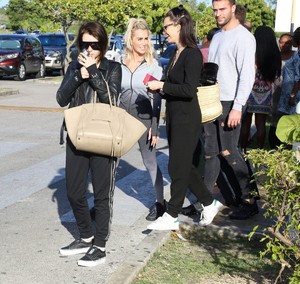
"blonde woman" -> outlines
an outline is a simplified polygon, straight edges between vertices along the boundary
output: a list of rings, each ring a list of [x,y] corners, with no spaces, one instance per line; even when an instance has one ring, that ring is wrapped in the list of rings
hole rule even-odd
[[[124,56],[122,60],[122,77],[120,101],[120,106],[143,123],[147,127],[148,131],[138,141],[144,164],[150,175],[156,194],[156,202],[150,209],[150,211],[146,218],[149,221],[153,221],[164,214],[166,207],[163,195],[163,181],[162,174],[157,164],[156,153],[156,147],[159,136],[158,130],[161,102],[161,96],[156,92],[150,91],[144,84],[147,73],[160,81],[162,74],[162,69],[154,57],[154,49],[151,40],[151,33],[145,20],[140,18],[133,18],[128,21],[127,30],[124,36],[126,46]]]

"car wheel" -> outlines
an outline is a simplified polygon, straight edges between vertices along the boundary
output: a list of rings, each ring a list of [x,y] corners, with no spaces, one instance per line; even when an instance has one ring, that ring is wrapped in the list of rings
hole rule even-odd
[[[53,73],[53,71],[51,70],[46,70],[46,74],[47,76],[51,76]]]
[[[62,69],[59,70],[60,76],[64,76],[65,74],[65,66],[63,65]]]
[[[24,81],[26,77],[26,68],[24,64],[21,64],[18,69],[17,80],[22,81]]]
[[[44,78],[45,76],[45,67],[43,63],[41,63],[39,72],[36,74],[36,78]]]

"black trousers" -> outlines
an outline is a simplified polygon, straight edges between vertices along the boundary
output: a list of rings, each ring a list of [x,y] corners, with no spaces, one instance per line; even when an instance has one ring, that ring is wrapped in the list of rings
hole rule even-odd
[[[200,136],[202,132],[200,120],[201,115],[195,114],[196,119],[190,118],[192,120],[181,118],[175,112],[173,117],[167,114],[167,131],[169,146],[169,172],[171,180],[171,197],[169,201],[167,213],[176,218],[182,207],[188,188],[204,206],[208,206],[213,202],[213,198],[210,192],[205,185],[198,167],[199,163],[200,143]],[[188,118],[191,115],[187,115]]]
[[[67,195],[74,214],[79,232],[81,238],[89,238],[94,236],[94,244],[97,246],[104,247],[109,237],[112,218],[113,206],[113,199],[115,183],[115,176],[117,159],[109,157],[76,150],[71,141],[67,137],[66,152],[66,179]],[[91,169],[91,173],[94,197],[95,217],[95,233],[93,230],[91,217],[87,200],[87,186],[88,174]]]

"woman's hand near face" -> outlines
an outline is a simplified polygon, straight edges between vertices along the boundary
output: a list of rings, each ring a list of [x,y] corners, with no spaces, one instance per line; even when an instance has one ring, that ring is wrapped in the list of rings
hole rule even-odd
[[[89,56],[83,53],[80,53],[78,57],[78,62],[82,65],[81,70],[80,68],[82,78],[85,79],[89,78],[89,73],[87,69],[90,66],[94,64],[96,64],[96,60],[91,56]]]
[[[80,53],[78,57],[78,62],[83,66],[86,68],[87,68],[94,64],[97,64],[96,59],[91,56],[89,56],[83,53]]]

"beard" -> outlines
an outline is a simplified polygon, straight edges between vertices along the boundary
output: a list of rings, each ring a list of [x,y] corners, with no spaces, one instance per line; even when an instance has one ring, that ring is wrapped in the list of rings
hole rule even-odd
[[[218,22],[217,20],[217,24],[219,28],[223,28],[225,26],[230,22],[232,18],[230,14],[228,17],[224,18],[222,22]]]

